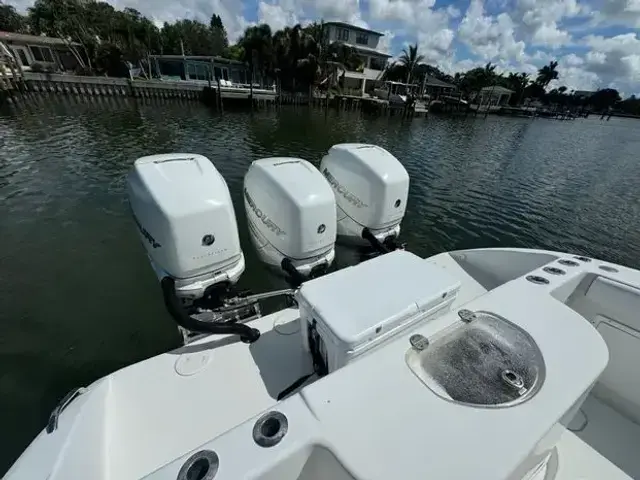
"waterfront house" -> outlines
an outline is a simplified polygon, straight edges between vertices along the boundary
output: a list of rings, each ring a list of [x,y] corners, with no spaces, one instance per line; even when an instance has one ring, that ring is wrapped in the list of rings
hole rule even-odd
[[[228,83],[241,86],[248,86],[251,82],[251,72],[245,63],[221,57],[209,56],[157,55],[150,56],[156,77],[168,80],[180,80],[194,82],[211,82],[216,83],[219,79],[223,85]],[[253,82],[258,84],[262,83],[258,75],[254,75]]]
[[[17,64],[24,71],[39,69],[52,71],[73,71],[79,66],[78,57],[80,44],[59,38],[31,35],[0,31],[0,41],[12,53]]]
[[[481,89],[475,103],[480,105],[495,106],[499,106],[508,105],[510,98],[514,91],[498,85],[494,85],[492,86],[488,86]]]
[[[456,85],[445,82],[435,77],[429,75],[425,75],[423,82],[423,95],[428,95],[431,99],[435,99],[443,95],[447,96],[452,94],[457,88]]]
[[[383,72],[391,55],[378,50],[379,41],[383,34],[375,31],[342,22],[325,22],[325,26],[327,38],[330,43],[340,42],[354,49],[362,60],[362,66],[361,71],[344,71],[344,88],[360,95],[373,90],[380,81]]]

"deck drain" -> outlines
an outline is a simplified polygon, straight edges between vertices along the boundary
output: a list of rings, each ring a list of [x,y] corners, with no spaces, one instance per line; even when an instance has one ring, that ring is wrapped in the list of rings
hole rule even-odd
[[[607,272],[616,273],[618,272],[618,269],[615,268],[610,266],[604,265],[602,265],[598,267],[601,269]]]
[[[572,257],[580,261],[585,262],[591,262],[591,259],[587,257],[583,256],[576,256]]]
[[[543,270],[548,273],[555,275],[564,275],[566,272],[564,270],[554,267],[544,267]]]
[[[530,282],[532,282],[532,283],[541,285],[545,284],[549,284],[549,280],[543,277],[534,275],[530,275],[525,278]]]
[[[266,448],[277,445],[287,433],[288,429],[288,421],[285,415],[280,412],[273,411],[267,413],[258,419],[255,424],[253,430],[253,439],[258,445]]]
[[[565,259],[561,259],[557,261],[559,263],[566,266],[573,266],[571,267],[579,266],[579,263],[572,260]]]
[[[208,450],[201,450],[188,458],[181,468],[177,476],[177,480],[213,480],[217,473],[219,466],[219,457],[214,451]]]

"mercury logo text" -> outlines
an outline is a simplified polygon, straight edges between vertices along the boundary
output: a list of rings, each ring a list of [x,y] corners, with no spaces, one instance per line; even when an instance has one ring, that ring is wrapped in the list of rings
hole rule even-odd
[[[244,189],[244,194],[248,204],[254,213],[266,227],[273,231],[276,235],[281,236],[287,235],[285,234],[287,233],[274,223],[255,203],[251,197],[248,193],[246,189]]]
[[[368,205],[363,202],[355,195],[347,190],[347,188],[340,184],[326,168],[324,168],[322,173],[326,178],[329,183],[336,192],[342,196],[349,202],[358,208],[368,207]]]
[[[141,224],[135,215],[133,215],[133,218],[139,230],[142,235],[154,249],[156,248],[160,248],[161,246],[153,237]]]

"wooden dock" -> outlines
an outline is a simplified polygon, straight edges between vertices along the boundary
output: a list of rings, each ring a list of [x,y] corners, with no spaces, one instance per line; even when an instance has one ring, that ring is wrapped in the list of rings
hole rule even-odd
[[[33,94],[55,94],[85,96],[114,96],[144,98],[175,98],[198,101],[204,101],[216,97],[216,101],[210,102],[215,106],[222,107],[224,100],[249,102],[251,100],[259,106],[274,104],[277,97],[276,91],[271,90],[234,87],[219,87],[215,82],[210,86],[204,82],[152,80],[85,76],[28,72],[23,72],[19,79],[3,82],[3,92],[8,101],[12,102],[16,96],[25,96]]]

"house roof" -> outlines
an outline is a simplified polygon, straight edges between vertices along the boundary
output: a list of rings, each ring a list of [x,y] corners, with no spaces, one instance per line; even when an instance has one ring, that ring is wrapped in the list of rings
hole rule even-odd
[[[10,32],[0,31],[0,41],[13,42],[35,45],[60,46],[67,46],[70,44],[74,46],[80,46],[80,43],[68,41],[60,38],[23,34]]]
[[[336,22],[326,22],[323,24],[328,25],[332,25],[340,27],[373,34],[380,36],[384,36],[384,34],[376,31],[357,26],[343,22],[339,22],[335,21]]]
[[[341,43],[358,51],[363,53],[377,55],[382,57],[386,57],[388,58],[392,56],[392,55],[382,52],[372,48],[360,45],[353,44],[340,41],[337,41],[333,43]]]
[[[428,86],[444,88],[452,88],[450,89],[456,88],[456,85],[445,82],[435,77],[428,75],[427,74],[425,82],[425,86]]]
[[[481,92],[490,92],[502,94],[510,94],[514,93],[514,91],[498,85],[494,85],[492,86],[488,86],[481,89]]]

